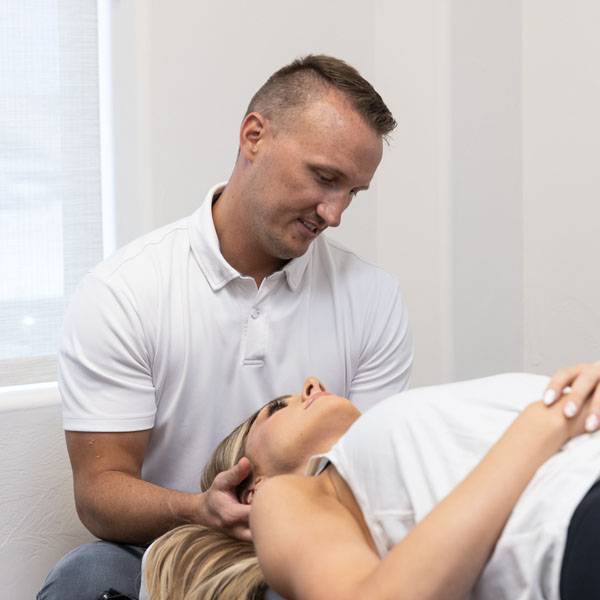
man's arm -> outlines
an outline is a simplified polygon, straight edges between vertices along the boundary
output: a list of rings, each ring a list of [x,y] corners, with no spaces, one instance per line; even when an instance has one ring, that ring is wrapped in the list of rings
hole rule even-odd
[[[369,302],[369,311],[365,318],[363,328],[364,332],[361,351],[349,392],[348,398],[354,402],[361,411],[365,411],[379,401],[402,391],[408,387],[410,373],[413,361],[413,342],[409,326],[407,310],[398,282],[388,274],[380,274],[377,285],[373,286],[372,296]]]
[[[249,540],[248,509],[237,501],[233,488],[248,474],[247,461],[220,475],[206,494],[185,493],[163,488],[141,479],[142,466],[156,414],[156,393],[153,377],[153,350],[152,315],[143,317],[138,308],[138,294],[142,299],[150,297],[154,288],[152,281],[144,280],[149,289],[140,289],[139,281],[134,293],[130,287],[111,285],[89,274],[79,287],[67,312],[62,343],[59,354],[59,386],[63,403],[63,417],[69,453],[73,470],[76,505],[82,522],[96,535],[104,539],[143,544],[181,523],[199,523],[227,530],[232,535]]]
[[[249,507],[238,503],[233,489],[248,475],[249,463],[245,459],[232,469],[220,475],[208,492],[195,494],[166,489],[141,479],[141,469],[151,430],[116,433],[66,432],[67,445],[73,471],[75,497],[78,514],[86,527],[99,538],[135,544],[145,544],[172,528],[185,523],[198,523],[227,530],[229,534],[242,539],[251,539],[247,524]]]

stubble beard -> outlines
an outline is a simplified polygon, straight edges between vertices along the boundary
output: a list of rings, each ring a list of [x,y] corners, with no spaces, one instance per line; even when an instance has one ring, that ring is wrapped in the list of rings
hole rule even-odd
[[[268,254],[274,258],[284,261],[288,261],[303,255],[308,248],[308,246],[301,252],[294,248],[283,239],[283,236],[279,237],[269,232],[263,230],[263,244]]]
[[[291,235],[288,230],[293,227],[293,223],[289,223],[279,230],[274,230],[274,227],[269,224],[262,214],[256,214],[254,220],[255,231],[257,232],[257,239],[263,250],[267,255],[274,259],[282,261],[288,261],[301,256],[308,250],[310,243],[301,251],[290,243],[286,243],[286,237]]]

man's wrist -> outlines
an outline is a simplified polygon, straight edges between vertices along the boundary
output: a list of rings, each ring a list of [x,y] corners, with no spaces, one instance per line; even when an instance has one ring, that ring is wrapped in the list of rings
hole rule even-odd
[[[192,524],[205,524],[206,520],[205,511],[205,493],[197,493],[175,492],[169,499],[169,510],[175,525]]]

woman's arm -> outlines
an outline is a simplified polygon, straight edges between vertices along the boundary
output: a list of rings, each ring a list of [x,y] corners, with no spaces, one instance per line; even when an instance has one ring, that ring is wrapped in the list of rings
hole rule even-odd
[[[515,421],[474,470],[399,544],[387,555],[378,568],[361,585],[366,586],[375,585],[382,593],[381,598],[399,598],[394,584],[400,579],[410,586],[410,597],[422,599],[463,599],[472,588],[484,567],[518,499],[539,467],[569,439],[571,431],[576,424],[567,422],[559,410],[547,411],[541,402],[529,406]]]
[[[338,600],[370,599],[450,600],[464,598],[476,582],[517,500],[538,468],[572,436],[583,431],[584,411],[575,419],[567,420],[562,413],[562,402],[548,409],[540,402],[529,406],[515,421],[474,470],[381,561],[370,548],[355,518],[334,498],[328,497],[308,478],[289,476],[266,482],[256,496],[251,515],[251,524],[260,562],[269,583],[286,598],[314,600],[334,598]]]

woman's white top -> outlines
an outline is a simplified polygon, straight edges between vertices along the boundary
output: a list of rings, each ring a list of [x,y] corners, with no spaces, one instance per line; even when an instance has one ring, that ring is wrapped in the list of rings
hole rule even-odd
[[[412,390],[389,398],[365,413],[326,455],[314,457],[308,467],[308,475],[320,472],[327,460],[331,461],[352,490],[361,509],[379,553],[382,557],[420,521],[468,474],[526,405],[541,398],[548,379],[538,375],[506,374],[472,381]],[[491,558],[471,595],[471,600],[559,600],[559,578],[568,525],[575,508],[598,477],[600,469],[600,440],[597,434],[581,436],[571,441],[539,469],[516,505]]]

